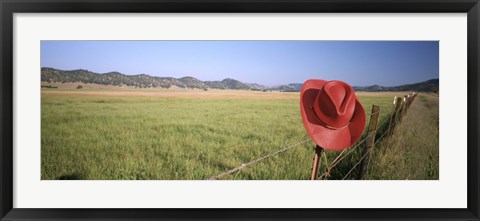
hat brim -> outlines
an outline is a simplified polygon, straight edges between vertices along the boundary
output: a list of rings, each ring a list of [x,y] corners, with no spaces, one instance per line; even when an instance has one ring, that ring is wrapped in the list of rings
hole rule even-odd
[[[364,131],[366,120],[365,111],[360,102],[355,97],[355,110],[352,118],[349,124],[343,128],[337,129],[328,128],[317,118],[311,106],[318,93],[321,92],[326,81],[322,80],[308,80],[303,84],[300,96],[301,115],[304,126],[309,135],[316,144],[325,149],[332,150],[341,150],[349,147],[359,139]]]

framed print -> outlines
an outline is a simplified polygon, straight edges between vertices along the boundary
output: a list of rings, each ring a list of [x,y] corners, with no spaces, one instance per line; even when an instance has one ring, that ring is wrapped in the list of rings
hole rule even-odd
[[[183,220],[210,219],[285,219],[296,220],[319,219],[434,219],[479,220],[478,165],[478,42],[479,1],[337,1],[175,1],[3,1],[1,5],[2,128],[0,220],[136,219]]]

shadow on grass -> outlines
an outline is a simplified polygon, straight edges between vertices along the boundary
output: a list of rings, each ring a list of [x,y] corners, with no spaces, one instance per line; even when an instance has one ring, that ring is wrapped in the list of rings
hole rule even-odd
[[[75,172],[76,173],[66,174],[58,177],[57,180],[85,180],[86,177],[83,174]]]
[[[358,175],[360,171],[360,162],[363,156],[363,152],[366,147],[366,142],[363,142],[357,147],[337,165],[330,172],[329,180],[340,180],[344,179],[351,180],[357,179]],[[375,134],[375,141],[376,145],[372,151],[381,151],[384,145],[380,145],[380,141],[383,141],[387,139],[387,134],[393,134],[396,126],[401,122],[398,116],[393,116],[390,124],[390,120],[392,113],[389,113],[383,120],[382,122],[378,122],[378,126],[377,130]],[[368,135],[366,131],[365,134],[360,138],[358,142],[362,142]],[[320,170],[326,170],[324,165]],[[390,132],[388,131],[390,125]],[[332,158],[328,160],[331,162]],[[355,144],[351,146],[358,145]],[[338,155],[338,153],[334,155]]]

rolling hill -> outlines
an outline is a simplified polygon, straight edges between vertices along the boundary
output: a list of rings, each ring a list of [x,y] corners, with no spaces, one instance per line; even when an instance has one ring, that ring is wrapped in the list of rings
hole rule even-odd
[[[41,82],[59,82],[63,83],[72,82],[77,82],[107,85],[114,85],[118,86],[123,85],[140,88],[157,88],[155,87],[169,88],[172,86],[176,86],[182,88],[193,88],[204,89],[208,88],[219,89],[255,90],[260,90],[266,87],[256,84],[252,84],[244,83],[234,79],[228,78],[221,81],[201,81],[193,77],[188,76],[176,79],[172,77],[157,77],[144,74],[134,75],[127,75],[117,72],[110,72],[102,74],[96,73],[86,70],[81,69],[65,71],[67,70],[60,70],[52,68],[41,68]]]
[[[117,72],[110,72],[101,74],[82,69],[72,70],[62,70],[45,67],[41,69],[41,81],[47,83],[57,82],[66,83],[74,83],[76,82],[118,86],[124,85],[139,88],[168,88],[175,86],[182,88],[189,88],[206,89],[210,88],[215,89],[250,90],[264,90],[290,92],[297,92],[301,90],[302,83],[295,83],[271,87],[266,86],[254,83],[245,83],[234,79],[228,78],[218,81],[202,81],[190,76],[180,78],[151,76],[146,74],[132,75],[127,75]],[[439,79],[432,79],[424,82],[391,87],[387,87],[376,85],[361,87],[353,87],[357,91],[367,91],[371,92],[382,91],[406,91],[429,92],[439,91]]]
[[[431,79],[426,81],[418,83],[413,84],[399,85],[401,86],[386,87],[378,85],[369,86],[365,87],[354,87],[355,92],[356,91],[367,91],[371,92],[388,91],[406,91],[427,92],[438,92],[439,90],[439,79]]]

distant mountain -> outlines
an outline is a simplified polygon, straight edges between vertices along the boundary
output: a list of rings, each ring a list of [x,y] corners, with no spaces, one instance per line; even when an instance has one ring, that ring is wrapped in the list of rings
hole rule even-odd
[[[423,82],[398,86],[388,87],[378,85],[366,86],[365,87],[355,86],[353,87],[355,91],[381,92],[382,91],[405,91],[428,92],[434,92],[439,90],[439,79],[432,79]],[[301,83],[291,84],[283,85],[271,88],[268,88],[268,90],[282,91],[287,92],[300,92],[302,85]]]
[[[260,90],[266,88],[261,85],[244,83],[237,80],[228,78],[221,81],[201,81],[193,77],[188,76],[176,79],[171,77],[157,77],[144,74],[136,75],[127,75],[117,72],[112,72],[101,74],[81,69],[68,71],[51,68],[41,68],[41,81],[46,82],[59,82],[64,83],[71,82],[92,83],[104,85],[124,85],[141,88],[157,88],[155,87],[169,88],[172,86],[176,86],[182,88],[195,88],[204,89],[208,88],[219,89],[255,90]]]
[[[268,87],[258,84],[241,82],[235,79],[227,78],[221,81],[202,81],[190,76],[180,78],[166,77],[157,77],[144,74],[134,75],[127,75],[117,72],[110,72],[102,74],[96,73],[86,70],[81,69],[68,71],[45,67],[41,69],[41,82],[59,82],[64,83],[71,82],[92,83],[104,85],[112,85],[117,86],[124,85],[141,88],[157,88],[155,87],[169,88],[175,86],[182,88],[189,88],[208,89],[206,88],[219,89],[248,90],[255,90],[293,92],[301,91],[302,83],[294,83],[272,87]],[[439,79],[432,79],[427,81],[418,83],[391,87],[387,87],[376,85],[361,87],[352,87],[357,91],[408,91],[427,92],[438,91],[439,85]]]
[[[293,83],[291,84],[283,85],[271,88],[268,88],[268,90],[282,91],[287,92],[298,92],[300,91],[303,84],[301,83]]]
[[[189,77],[183,77],[178,79],[179,82],[186,87],[193,88],[207,88],[208,86],[203,82],[193,77],[187,76]],[[175,85],[179,86],[178,84]]]
[[[406,91],[427,92],[438,92],[439,90],[439,79],[433,79],[422,82],[413,84],[402,85],[400,86],[387,87],[376,85],[369,86],[365,87],[353,87],[355,91],[369,91],[373,92],[384,91]]]
[[[227,78],[221,81],[205,81],[205,83],[209,88],[224,89],[246,90],[254,89],[255,88],[250,85],[245,83],[243,83],[237,80],[229,78]]]

